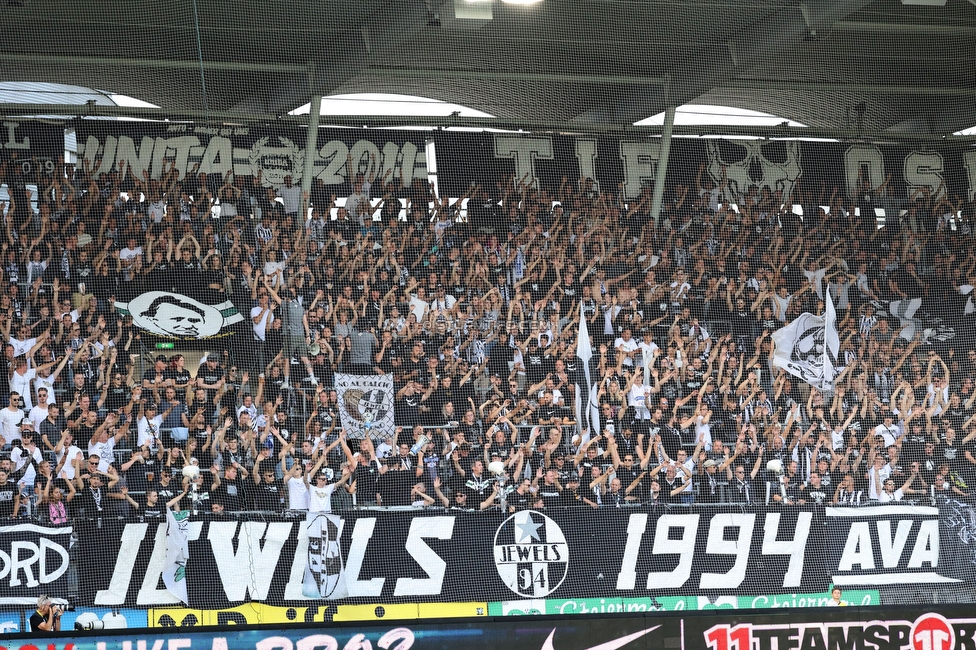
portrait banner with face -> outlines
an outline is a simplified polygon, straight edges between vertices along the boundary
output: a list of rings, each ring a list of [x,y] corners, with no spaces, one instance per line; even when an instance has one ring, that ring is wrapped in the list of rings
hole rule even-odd
[[[136,326],[147,333],[163,338],[183,340],[192,340],[205,339],[232,335],[230,327],[244,319],[230,301],[214,305],[209,305],[190,297],[179,293],[159,291],[150,291],[137,296],[127,303],[115,302],[116,309],[124,316],[131,315]]]
[[[394,388],[392,375],[353,375],[336,373],[334,386],[338,394],[338,404],[342,425],[345,429],[349,438],[360,439],[368,436],[373,439],[382,439],[395,434],[394,413]]]

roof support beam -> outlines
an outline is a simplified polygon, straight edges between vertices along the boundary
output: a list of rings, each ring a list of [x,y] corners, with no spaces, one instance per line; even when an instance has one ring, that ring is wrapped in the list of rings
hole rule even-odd
[[[962,35],[976,33],[976,25],[949,25],[883,22],[861,21],[836,21],[830,26],[830,30],[837,30],[859,32],[873,32],[897,34],[931,34],[944,35],[957,34]]]
[[[651,216],[656,227],[659,222],[659,217],[663,199],[667,171],[676,110],[676,106],[667,106],[662,129],[661,146],[652,198]],[[645,380],[649,379],[645,375]]]
[[[322,128],[332,126],[381,128],[411,126],[427,127],[433,130],[454,127],[518,130],[541,133],[580,134],[600,134],[623,138],[638,139],[662,136],[663,127],[659,125],[638,126],[568,121],[516,121],[492,118],[443,116],[430,117],[358,116],[329,116]],[[976,143],[976,136],[957,136],[933,134],[874,131],[858,133],[852,130],[774,126],[674,126],[673,137],[702,137],[747,136],[774,139],[801,138],[822,138],[879,142],[921,142]],[[65,105],[0,103],[0,116],[21,117],[44,115],[71,116],[63,121],[69,126],[74,117],[135,117],[153,120],[202,121],[208,118],[204,111],[173,111],[164,109],[95,105]],[[228,111],[218,112],[211,111],[209,117],[212,122],[234,124],[257,124],[308,125],[310,115],[254,115]]]
[[[371,68],[363,72],[368,76],[431,78],[464,79],[499,81],[511,81],[594,84],[611,85],[665,85],[666,77],[658,77],[607,75],[504,72],[454,70],[426,70],[390,68]]]
[[[195,71],[199,70],[200,60],[144,59],[42,55],[31,55],[0,53],[0,64],[18,64],[34,66],[41,65],[67,66],[106,67],[117,68],[121,67],[159,69],[185,69]],[[224,61],[204,61],[203,66],[206,70],[219,71],[233,71],[279,73],[305,73],[308,66],[295,64]]]
[[[750,79],[736,79],[732,82],[719,87],[729,89],[743,88],[762,90],[802,90],[807,91],[894,94],[944,96],[969,96],[976,95],[976,88],[969,87],[915,86],[904,86],[880,84],[834,83],[828,83]]]

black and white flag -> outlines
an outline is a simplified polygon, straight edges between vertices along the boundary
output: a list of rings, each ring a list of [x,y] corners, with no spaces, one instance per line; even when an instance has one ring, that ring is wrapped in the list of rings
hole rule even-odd
[[[360,439],[368,437],[379,439],[395,433],[394,415],[394,388],[392,375],[355,375],[336,373],[334,381],[338,397],[338,403],[342,425],[345,429],[349,438]]]
[[[823,389],[831,384],[835,378],[839,348],[839,337],[837,331],[836,314],[830,294],[828,290],[825,294],[826,300],[826,310],[824,316],[803,313],[789,324],[771,335],[775,345],[773,364],[819,389]]]
[[[345,581],[344,568],[339,540],[343,530],[343,521],[339,516],[322,512],[311,512],[307,514],[306,529],[308,540],[307,562],[304,575],[302,593],[306,598],[317,599],[339,599],[349,596]]]

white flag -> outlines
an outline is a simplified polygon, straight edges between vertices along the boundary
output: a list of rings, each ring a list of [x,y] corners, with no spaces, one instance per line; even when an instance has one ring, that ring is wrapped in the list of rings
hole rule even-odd
[[[317,599],[336,599],[348,597],[344,574],[344,568],[339,540],[343,530],[343,520],[337,515],[321,512],[308,512],[306,522],[306,528],[308,539],[307,561],[303,581],[303,594],[306,598]]]
[[[581,361],[583,368],[586,385],[585,390],[577,383],[576,388],[576,397],[575,402],[577,423],[581,430],[586,429],[588,420],[591,426],[590,435],[599,435],[599,411],[596,405],[596,387],[591,380],[589,362],[592,356],[592,347],[590,343],[585,313],[581,303],[576,355]],[[584,411],[582,404],[584,393],[586,397],[586,406]]]
[[[839,354],[840,341],[837,329],[837,317],[832,297],[828,288],[825,293],[826,297],[825,328],[825,343],[823,357],[823,370],[822,387],[825,391],[833,382],[835,378],[835,368]]]
[[[828,291],[826,313],[823,317],[804,313],[785,327],[773,333],[772,338],[775,345],[773,365],[781,368],[818,389],[823,389],[834,380],[834,368],[839,350],[839,340],[836,328],[836,315]]]
[[[190,511],[186,510],[177,511],[167,510],[167,528],[165,564],[162,573],[162,578],[168,592],[185,604],[188,604],[186,576],[186,566],[188,559],[188,532]]]
[[[392,375],[354,375],[335,373],[334,384],[338,397],[338,408],[342,425],[346,430],[349,438],[361,439],[369,436],[374,439],[381,439],[395,434],[394,413],[394,388]]]

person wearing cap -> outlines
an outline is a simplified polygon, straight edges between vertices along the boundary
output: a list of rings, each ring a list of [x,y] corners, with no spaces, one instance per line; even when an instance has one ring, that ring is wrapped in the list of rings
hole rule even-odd
[[[559,505],[570,507],[574,507],[589,506],[593,508],[597,507],[596,503],[582,495],[579,490],[580,480],[578,474],[572,473],[565,478],[564,488],[559,494]]]
[[[722,494],[717,473],[720,468],[718,461],[711,459],[707,459],[699,467],[699,475],[703,478],[699,482],[699,491],[695,500],[701,503],[720,503],[722,500]]]
[[[142,376],[141,384],[144,391],[152,391],[154,400],[158,402],[163,398],[160,389],[168,385],[172,385],[172,381],[166,378],[166,373],[168,366],[168,358],[164,355],[160,354],[155,357],[153,366],[145,370]]]
[[[43,459],[42,453],[35,441],[35,434],[32,424],[24,419],[21,423],[21,440],[20,445],[11,450],[10,459],[15,473],[19,473],[23,470],[22,474],[18,481],[22,491],[22,504],[32,504],[33,487],[36,475],[36,469]]]

